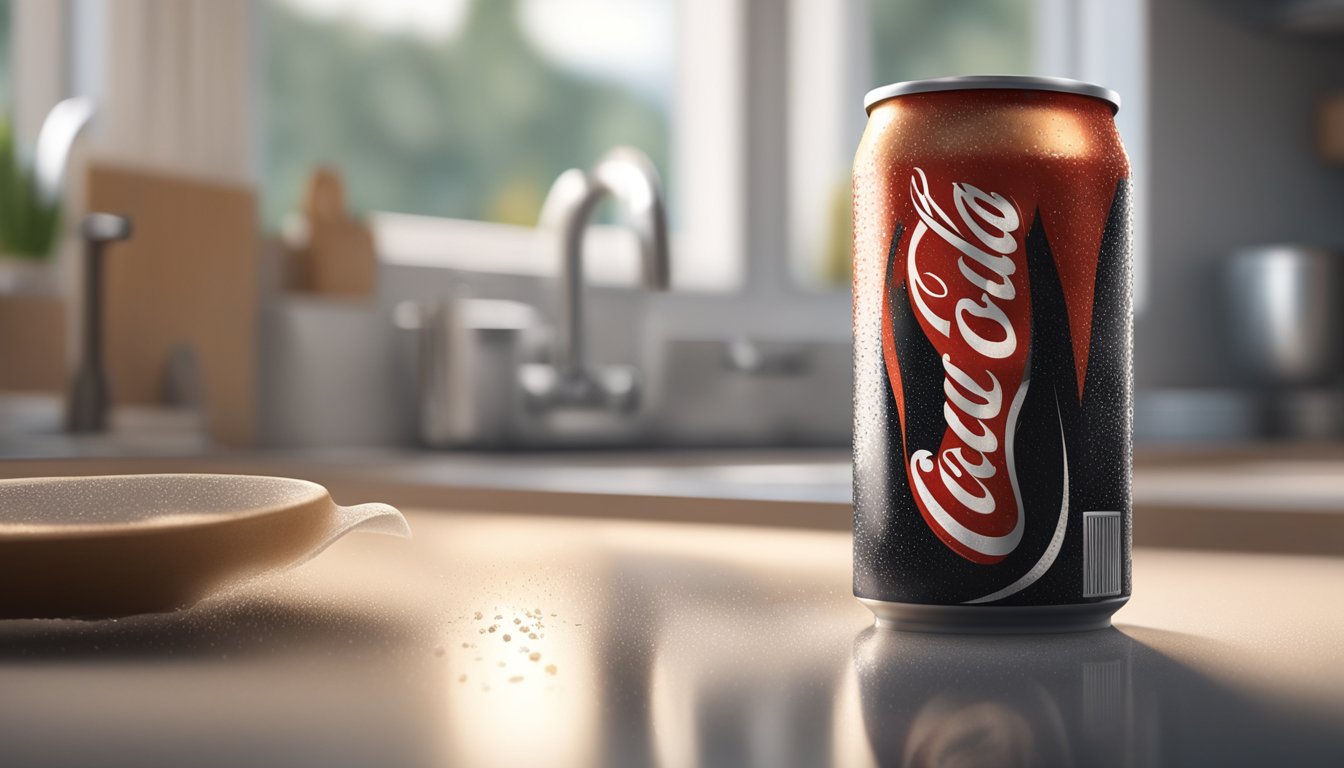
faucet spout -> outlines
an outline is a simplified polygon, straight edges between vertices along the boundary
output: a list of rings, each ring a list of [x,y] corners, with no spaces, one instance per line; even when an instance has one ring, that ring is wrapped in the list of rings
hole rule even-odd
[[[584,236],[599,203],[608,196],[619,205],[623,223],[632,230],[638,241],[643,286],[651,290],[667,290],[671,281],[665,205],[661,182],[654,164],[642,151],[629,147],[618,147],[606,153],[588,173],[572,168],[559,176],[549,192],[542,211],[541,225],[559,235],[560,261],[561,314],[555,365],[556,379],[547,398],[574,404],[601,404],[610,399],[600,378],[593,375],[587,351],[584,304]]]
[[[597,187],[617,200],[624,209],[627,224],[637,236],[641,254],[642,277],[645,287],[651,290],[667,290],[670,285],[670,262],[667,233],[666,208],[660,178],[651,160],[642,152],[633,148],[621,146],[609,151],[589,173]]]

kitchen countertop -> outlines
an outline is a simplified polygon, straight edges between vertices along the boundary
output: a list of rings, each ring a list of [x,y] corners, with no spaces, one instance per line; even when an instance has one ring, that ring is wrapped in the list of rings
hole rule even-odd
[[[887,765],[1340,765],[1344,763],[1344,607],[1338,597],[1344,559],[1140,548],[1135,553],[1135,598],[1116,615],[1116,629],[1074,635],[1002,638],[905,634],[871,628],[871,616],[850,595],[849,536],[837,531],[467,512],[444,504],[408,513],[413,539],[352,535],[301,568],[236,588],[183,613],[98,622],[0,621],[0,765],[390,766]]]

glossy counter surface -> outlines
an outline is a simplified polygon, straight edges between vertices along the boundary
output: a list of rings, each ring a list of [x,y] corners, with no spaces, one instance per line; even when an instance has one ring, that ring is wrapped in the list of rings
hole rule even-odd
[[[871,616],[849,594],[849,536],[840,532],[630,521],[412,511],[413,540],[354,535],[295,571],[235,589],[187,612],[103,622],[0,622],[0,765],[581,766],[1044,765],[1344,765],[1344,608],[1337,597],[1344,561],[1326,558],[1140,550],[1135,557],[1136,597],[1117,616],[1118,629],[1070,636],[987,638],[902,634],[871,629]]]

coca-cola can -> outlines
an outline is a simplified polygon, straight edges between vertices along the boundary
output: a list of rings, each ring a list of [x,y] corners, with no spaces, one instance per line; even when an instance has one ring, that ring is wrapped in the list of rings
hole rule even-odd
[[[1130,594],[1132,406],[1132,266],[1128,160],[1114,122],[1119,96],[1099,86],[1054,78],[980,76],[898,83],[870,91],[864,103],[870,117],[854,162],[854,592],[884,626],[911,630],[989,632],[1069,631],[1104,627]]]

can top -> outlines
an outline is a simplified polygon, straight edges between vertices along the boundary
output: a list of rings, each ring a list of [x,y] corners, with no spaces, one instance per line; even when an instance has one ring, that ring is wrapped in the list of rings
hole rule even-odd
[[[978,75],[940,78],[900,82],[876,88],[868,92],[864,98],[864,109],[869,112],[878,103],[902,95],[933,92],[968,90],[1034,90],[1073,93],[1107,101],[1111,106],[1114,115],[1120,109],[1120,95],[1114,91],[1095,84],[1065,78],[1011,75]]]

